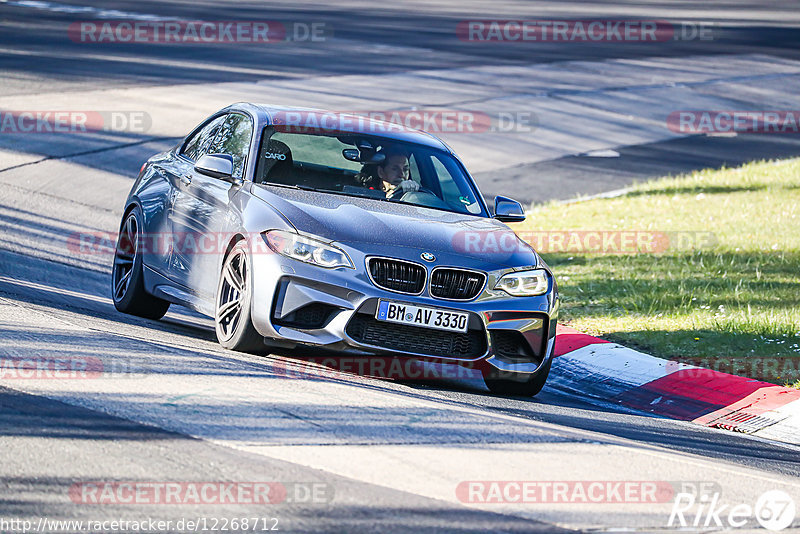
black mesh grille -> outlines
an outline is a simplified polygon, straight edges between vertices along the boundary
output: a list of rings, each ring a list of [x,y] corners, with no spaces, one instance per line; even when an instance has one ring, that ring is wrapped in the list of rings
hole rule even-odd
[[[464,333],[442,331],[407,325],[393,324],[379,321],[370,315],[356,313],[348,324],[346,331],[351,338],[358,342],[391,350],[438,357],[465,358],[476,358],[482,356],[487,350],[485,333],[481,330],[470,330]]]
[[[459,300],[469,300],[476,297],[484,286],[486,275],[482,273],[457,269],[442,268],[434,270],[432,274],[430,291],[432,296],[440,298]]]
[[[493,351],[495,355],[504,360],[525,362],[536,361],[540,361],[540,357],[533,351],[529,343],[521,332],[510,330],[491,330],[490,333]]]
[[[295,311],[280,319],[274,319],[273,322],[278,325],[309,329],[320,328],[324,327],[328,321],[333,311],[337,309],[333,306],[320,303],[314,303],[305,306]]]
[[[426,269],[420,265],[403,261],[380,258],[369,258],[369,269],[373,282],[379,287],[393,291],[411,294],[419,294],[424,288],[426,276]]]

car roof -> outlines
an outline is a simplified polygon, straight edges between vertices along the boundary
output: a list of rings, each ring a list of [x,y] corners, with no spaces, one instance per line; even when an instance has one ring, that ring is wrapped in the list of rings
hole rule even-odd
[[[446,151],[452,153],[452,151],[445,143],[435,136],[423,131],[353,113],[346,113],[306,107],[294,107],[242,102],[230,106],[223,111],[243,110],[258,116],[264,121],[263,126],[275,124],[276,117],[279,122],[282,114],[297,113],[293,117],[309,118],[313,116],[317,117],[325,115],[328,119],[332,118],[339,123],[347,126],[341,130],[350,133],[388,138],[398,141],[418,144]]]

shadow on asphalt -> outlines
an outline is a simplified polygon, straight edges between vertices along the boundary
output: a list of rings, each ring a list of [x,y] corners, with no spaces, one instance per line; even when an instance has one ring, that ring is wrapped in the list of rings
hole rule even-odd
[[[482,511],[364,483],[260,455],[234,451],[180,434],[39,396],[30,395],[0,387],[0,437],[22,437],[28,439],[27,455],[6,454],[0,473],[3,481],[0,502],[6,517],[38,517],[45,508],[49,519],[96,520],[101,517],[132,520],[148,517],[175,521],[185,516],[220,517],[235,515],[250,517],[275,515],[280,518],[281,531],[316,532],[409,532],[432,531],[444,533],[491,532],[573,532],[528,519]],[[99,504],[81,502],[80,483],[101,487],[104,483],[157,484],[195,482],[199,473],[201,483],[219,481],[230,483],[257,480],[278,482],[290,487],[299,481],[324,485],[336,500],[327,503],[305,502],[266,504],[214,504],[171,506],[147,502],[114,501],[114,491],[101,494],[109,501]],[[38,467],[47,469],[47,475],[19,476],[14,468],[36,461]],[[49,456],[37,460],[37,453]]]
[[[603,194],[653,179],[703,170],[738,166],[753,161],[791,158],[800,156],[800,134],[742,134],[735,137],[692,136],[653,143],[615,148],[620,157],[593,157],[578,155],[474,174],[487,200],[496,195],[509,195],[522,202],[538,204],[554,200],[569,200],[577,197]]]

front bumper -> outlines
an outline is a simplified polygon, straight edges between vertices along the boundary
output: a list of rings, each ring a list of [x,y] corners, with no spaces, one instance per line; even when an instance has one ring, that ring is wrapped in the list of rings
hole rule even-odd
[[[533,297],[511,297],[504,292],[491,289],[500,276],[515,269],[510,268],[487,273],[488,279],[483,292],[472,301],[462,302],[431,297],[426,287],[420,295],[401,294],[385,290],[373,285],[364,267],[364,256],[352,258],[357,268],[324,269],[279,255],[269,254],[252,254],[253,282],[252,316],[254,327],[263,337],[293,344],[312,345],[352,354],[375,355],[401,355],[452,363],[484,361],[499,370],[527,374],[536,373],[553,354],[556,322],[559,304],[554,282],[544,295]],[[379,322],[374,317],[379,298],[417,305],[463,311],[470,313],[468,333],[462,338],[437,330]],[[358,256],[358,251],[348,250],[349,254]]]

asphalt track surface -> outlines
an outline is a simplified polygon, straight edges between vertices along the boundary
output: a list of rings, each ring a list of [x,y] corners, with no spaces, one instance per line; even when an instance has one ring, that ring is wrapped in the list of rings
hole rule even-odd
[[[148,321],[117,314],[108,296],[110,256],[75,254],[64,239],[75,232],[114,231],[126,193],[143,159],[174,144],[177,132],[166,129],[154,132],[0,137],[0,357],[88,357],[129,371],[91,380],[0,380],[0,518],[173,519],[200,517],[276,517],[282,531],[362,532],[553,532],[559,529],[668,531],[669,504],[564,503],[549,505],[466,505],[456,499],[456,484],[466,480],[643,480],[717,484],[726,503],[752,503],[764,491],[781,488],[800,503],[798,449],[648,416],[550,388],[534,399],[494,397],[476,380],[393,381],[338,374],[304,362],[305,351],[255,356],[221,350],[208,320],[176,307],[161,322]],[[367,78],[415,70],[553,64],[575,61],[679,61],[685,56],[756,55],[786,62],[800,60],[800,11],[794,3],[688,5],[587,4],[525,3],[398,3],[387,6],[354,2],[331,5],[306,3],[132,2],[103,3],[102,9],[188,19],[322,21],[332,26],[334,37],[324,42],[238,49],[227,45],[86,47],[65,38],[64,27],[73,21],[96,18],[74,9],[81,2],[27,4],[0,2],[0,56],[2,108],[27,102],[29,109],[53,109],[54,93],[65,103],[99,93],[134,95],[121,109],[143,109],[135,95],[175,93],[178,99],[203,101],[205,84],[237,83],[236,90],[324,76],[360,75]],[[800,152],[795,137],[785,136],[687,137],[614,146],[620,158],[587,158],[578,153],[517,166],[514,177],[489,166],[476,177],[513,196],[538,201],[617,189],[643,177]],[[468,18],[623,18],[714,22],[719,31],[715,41],[581,47],[552,44],[468,44],[453,38],[455,24]],[[323,486],[328,498],[271,505],[86,505],[68,497],[73,484],[92,481],[254,481]],[[182,132],[203,116],[180,117]]]

